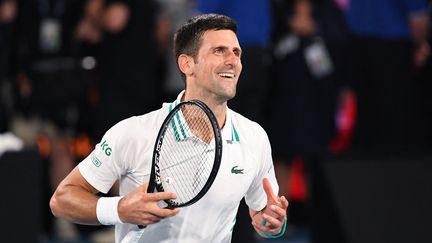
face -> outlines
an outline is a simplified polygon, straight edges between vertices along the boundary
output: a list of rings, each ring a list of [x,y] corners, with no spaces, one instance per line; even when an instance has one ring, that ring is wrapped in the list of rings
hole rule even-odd
[[[205,32],[201,40],[201,45],[197,57],[194,62],[191,74],[192,87],[188,83],[188,88],[192,88],[194,89],[202,95],[213,97],[222,101],[226,101],[233,98],[235,96],[238,79],[242,69],[241,58],[241,49],[236,34],[230,30],[211,30]]]

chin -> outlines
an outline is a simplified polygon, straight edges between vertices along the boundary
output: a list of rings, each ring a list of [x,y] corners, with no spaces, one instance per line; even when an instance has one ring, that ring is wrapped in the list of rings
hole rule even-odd
[[[220,94],[218,95],[221,102],[222,101],[227,101],[233,99],[235,96],[235,92],[233,93],[226,93]]]
[[[231,93],[226,95],[226,100],[230,100],[234,98],[235,98],[236,94],[235,90],[234,92]]]

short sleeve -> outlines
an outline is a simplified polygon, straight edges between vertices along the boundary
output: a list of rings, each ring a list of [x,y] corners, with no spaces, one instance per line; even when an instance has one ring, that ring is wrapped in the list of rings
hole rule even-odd
[[[261,163],[257,175],[253,181],[251,186],[247,192],[245,196],[245,200],[247,205],[252,209],[256,211],[260,211],[265,207],[267,203],[267,198],[263,186],[262,182],[264,178],[268,178],[272,187],[273,191],[277,196],[279,188],[276,178],[271,153],[271,148],[269,140],[267,135],[264,130],[260,126],[260,129],[256,129],[260,132],[255,136],[262,138],[260,147],[260,155]]]
[[[125,142],[127,139],[127,132],[128,120],[125,120],[115,125],[107,131],[99,143],[95,147],[93,151],[78,165],[79,170],[83,177],[94,187],[99,191],[105,193],[109,191],[116,180],[120,179],[121,176],[127,172],[127,166],[125,163],[127,160],[125,148]]]

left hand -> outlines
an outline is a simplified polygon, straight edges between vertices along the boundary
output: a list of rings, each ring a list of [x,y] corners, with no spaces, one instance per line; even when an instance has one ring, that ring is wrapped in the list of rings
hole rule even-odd
[[[265,192],[267,196],[267,203],[266,207],[254,216],[252,222],[253,226],[259,231],[272,234],[278,234],[281,232],[284,222],[286,219],[286,213],[288,205],[289,204],[287,200],[284,196],[280,197],[274,194],[270,183],[268,179],[264,177],[263,182],[263,187]],[[266,221],[265,225],[261,225],[263,220]]]

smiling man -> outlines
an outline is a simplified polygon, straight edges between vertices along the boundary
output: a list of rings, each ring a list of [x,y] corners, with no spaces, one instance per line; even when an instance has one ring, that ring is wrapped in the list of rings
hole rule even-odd
[[[267,135],[261,126],[228,108],[227,102],[235,96],[238,79],[242,69],[241,58],[241,50],[237,37],[237,25],[231,18],[222,15],[208,14],[192,18],[179,29],[175,36],[175,53],[179,69],[185,82],[185,89],[174,102],[163,104],[162,108],[153,112],[123,120],[108,130],[91,155],[79,164],[61,183],[52,197],[50,205],[54,215],[79,223],[116,225],[116,242],[121,242],[129,231],[136,230],[138,225],[148,225],[138,242],[230,242],[239,203],[244,197],[249,208],[252,224],[260,236],[272,238],[283,235],[286,225],[286,210],[289,202],[283,197],[277,197],[278,186],[275,178],[271,154],[271,150]],[[202,199],[190,206],[180,209],[160,208],[157,203],[161,200],[175,198],[175,194],[166,192],[146,193],[151,167],[153,146],[160,126],[172,107],[182,101],[198,99],[206,103],[214,113],[222,130],[223,152],[220,169],[212,186]],[[97,197],[96,192],[107,192],[116,180],[120,180],[120,197]],[[109,146],[110,150],[109,156],[105,151]]]

